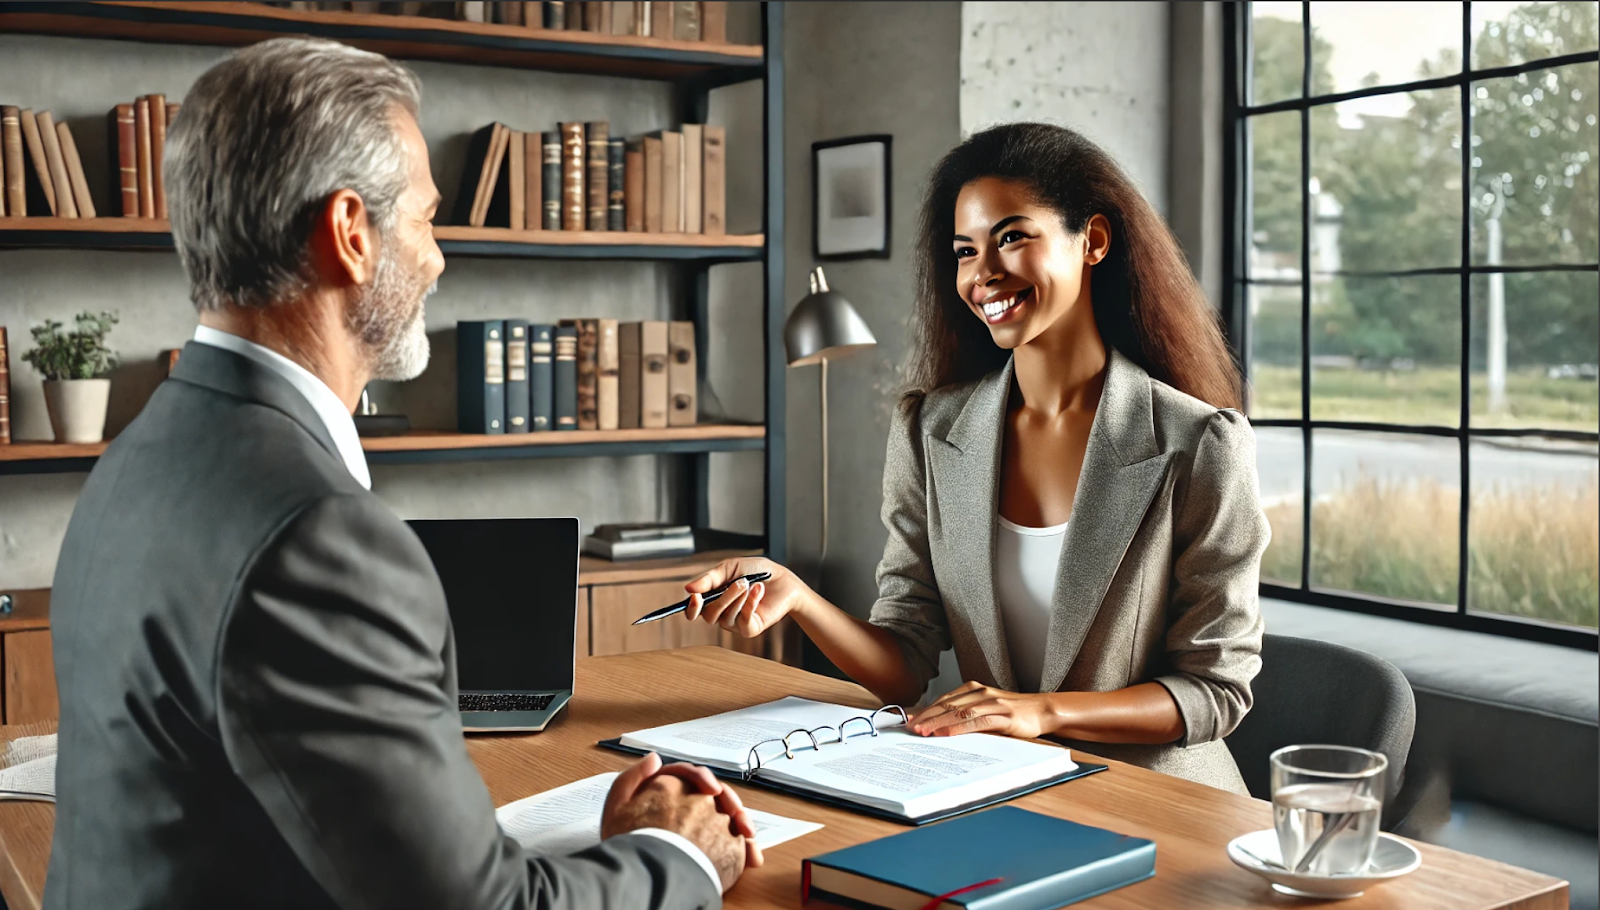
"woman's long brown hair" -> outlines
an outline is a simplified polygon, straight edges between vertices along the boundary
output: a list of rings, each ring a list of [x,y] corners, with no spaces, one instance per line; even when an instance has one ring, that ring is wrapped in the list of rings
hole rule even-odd
[[[1104,215],[1111,227],[1110,251],[1092,268],[1092,306],[1101,338],[1142,367],[1150,376],[1220,408],[1240,406],[1240,374],[1221,331],[1219,318],[1206,299],[1170,229],[1106,152],[1071,129],[1041,123],[1010,123],[980,131],[949,152],[933,170],[921,218],[916,339],[909,377],[912,387],[924,391],[976,379],[1003,367],[1010,354],[996,345],[984,324],[974,317],[956,289],[957,262],[952,251],[955,204],[962,188],[976,179],[991,177],[1019,181],[1030,188],[1039,202],[1058,213],[1067,232],[1080,234],[1093,214]]]

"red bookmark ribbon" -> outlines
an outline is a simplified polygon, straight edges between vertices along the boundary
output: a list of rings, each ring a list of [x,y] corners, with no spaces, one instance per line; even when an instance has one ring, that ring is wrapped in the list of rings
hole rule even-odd
[[[937,910],[947,899],[1003,882],[1004,878],[994,878],[989,880],[977,883],[958,889],[954,890],[933,898],[920,909],[922,910]]]

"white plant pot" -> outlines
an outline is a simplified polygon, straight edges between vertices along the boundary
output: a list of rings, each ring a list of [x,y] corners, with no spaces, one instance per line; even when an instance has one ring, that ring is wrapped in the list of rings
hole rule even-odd
[[[94,443],[102,441],[107,414],[111,380],[102,378],[79,380],[44,380],[43,386],[48,412],[57,443]]]

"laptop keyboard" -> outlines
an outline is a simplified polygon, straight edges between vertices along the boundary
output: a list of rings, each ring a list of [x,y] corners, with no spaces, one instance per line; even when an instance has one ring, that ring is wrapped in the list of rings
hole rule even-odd
[[[458,708],[462,712],[475,711],[537,711],[547,709],[555,696],[550,694],[513,693],[463,693],[458,696],[459,701]]]

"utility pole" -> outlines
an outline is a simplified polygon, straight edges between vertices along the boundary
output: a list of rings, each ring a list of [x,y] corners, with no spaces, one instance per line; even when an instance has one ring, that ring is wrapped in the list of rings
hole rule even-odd
[[[1505,389],[1507,336],[1505,322],[1504,273],[1496,271],[1488,273],[1487,337],[1488,412],[1503,413],[1506,407]],[[1487,254],[1486,264],[1492,267],[1501,265],[1502,253],[1502,232],[1501,219],[1505,202],[1496,179],[1492,184],[1495,198],[1486,223]]]

